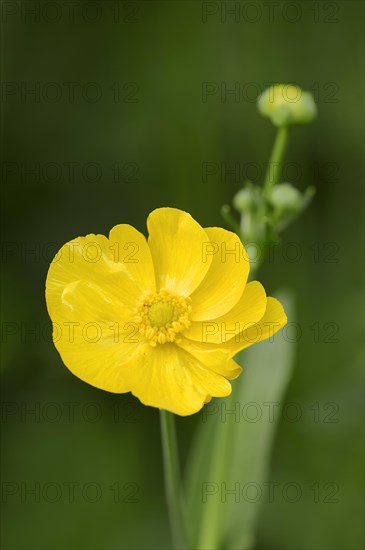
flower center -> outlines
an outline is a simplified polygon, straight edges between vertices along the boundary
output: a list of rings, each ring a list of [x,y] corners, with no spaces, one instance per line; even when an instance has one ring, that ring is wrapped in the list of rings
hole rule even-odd
[[[162,328],[167,325],[171,324],[174,319],[174,315],[176,318],[174,305],[170,302],[162,301],[157,301],[150,306],[147,313],[148,318],[152,326],[156,326],[158,328]]]
[[[139,332],[145,336],[151,346],[156,346],[157,343],[163,344],[167,342],[173,342],[177,334],[189,327],[191,323],[188,317],[191,310],[191,299],[177,295],[165,289],[161,289],[160,293],[152,293],[144,297],[138,305],[135,320],[138,325]]]

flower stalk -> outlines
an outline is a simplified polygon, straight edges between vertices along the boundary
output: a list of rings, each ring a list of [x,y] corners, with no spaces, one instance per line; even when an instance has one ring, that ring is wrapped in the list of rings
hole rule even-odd
[[[263,187],[263,195],[267,197],[269,196],[270,192],[275,185],[279,183],[286,151],[290,134],[290,126],[280,126],[278,129],[268,165]]]
[[[160,409],[160,419],[163,459],[164,468],[166,500],[167,504],[174,547],[174,550],[190,550],[188,541],[186,515],[181,480],[180,468],[176,432],[175,419],[173,413]]]

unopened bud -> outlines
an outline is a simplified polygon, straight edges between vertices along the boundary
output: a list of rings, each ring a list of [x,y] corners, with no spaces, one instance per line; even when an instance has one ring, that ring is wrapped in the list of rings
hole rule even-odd
[[[246,182],[245,186],[237,192],[233,198],[233,204],[237,211],[241,213],[248,212],[255,213],[260,207],[263,203],[260,191],[260,189],[256,187],[250,182]]]
[[[261,94],[258,100],[258,108],[261,114],[270,118],[273,124],[277,126],[286,126],[296,124],[305,124],[311,122],[315,117],[317,112],[317,108],[311,93],[303,91],[299,86],[287,84],[280,84],[268,88]]]
[[[289,183],[283,183],[275,186],[272,190],[268,199],[270,204],[277,212],[289,214],[294,214],[300,211],[302,206],[303,199],[301,193]]]
[[[241,212],[251,210],[255,203],[255,199],[253,191],[249,188],[244,188],[239,190],[233,198],[233,204],[237,211]]]

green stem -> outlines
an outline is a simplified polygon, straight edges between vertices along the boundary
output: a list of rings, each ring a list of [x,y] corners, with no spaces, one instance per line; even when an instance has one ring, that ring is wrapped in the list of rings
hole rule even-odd
[[[290,126],[282,126],[278,128],[277,135],[272,150],[270,159],[267,170],[263,188],[263,192],[264,196],[267,196],[271,190],[279,181],[282,169],[283,162],[288,142],[290,131]]]
[[[221,544],[222,526],[222,505],[218,496],[210,498],[204,503],[197,547],[198,550],[217,550]],[[225,477],[227,473],[231,456],[230,449],[230,443],[232,443],[232,438],[230,438],[230,434],[232,427],[232,422],[221,422],[216,428],[216,434],[212,450],[212,460],[207,479],[213,483],[220,484],[225,481]],[[231,395],[226,402],[228,409],[232,399]]]
[[[267,199],[274,186],[278,184],[281,176],[282,168],[290,134],[290,126],[282,126],[278,128],[276,137],[273,146],[264,181],[262,192],[264,199]],[[253,264],[251,264],[250,275],[250,280],[254,277],[255,273],[259,268],[264,258],[264,250],[261,250],[260,258]],[[255,232],[255,226],[252,233],[252,240],[260,246],[263,245],[264,238],[259,233],[258,225]],[[256,217],[256,223],[260,225],[264,221],[265,212],[263,212],[260,218]],[[245,222],[245,220],[241,218],[241,224]],[[262,233],[262,228],[259,229]]]
[[[175,550],[188,550],[188,539],[186,529],[186,524],[185,509],[181,484],[181,480],[177,442],[175,423],[175,419],[173,414],[160,409],[160,420],[165,481],[165,490],[173,541]]]

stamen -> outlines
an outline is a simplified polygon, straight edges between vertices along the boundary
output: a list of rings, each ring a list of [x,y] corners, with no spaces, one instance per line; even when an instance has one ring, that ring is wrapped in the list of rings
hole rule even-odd
[[[181,332],[190,326],[189,314],[191,311],[191,298],[180,296],[171,292],[166,289],[161,289],[159,293],[152,293],[144,297],[138,305],[136,310],[136,314],[134,320],[138,324],[140,333],[145,336],[151,346],[156,346],[157,343],[162,344],[174,341],[177,334]]]

